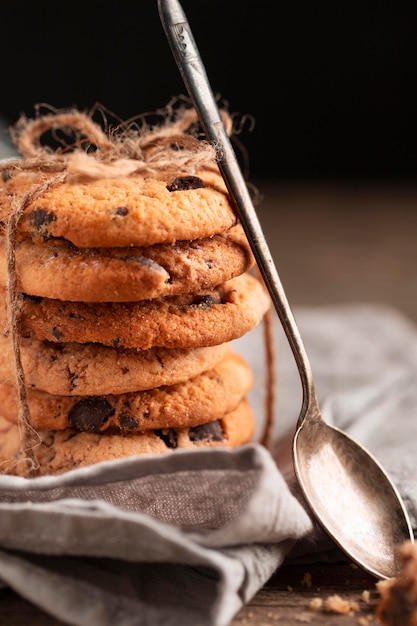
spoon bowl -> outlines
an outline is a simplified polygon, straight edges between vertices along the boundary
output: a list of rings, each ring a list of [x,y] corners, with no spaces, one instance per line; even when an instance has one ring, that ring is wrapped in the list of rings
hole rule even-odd
[[[401,566],[397,547],[405,540],[413,537],[412,529],[405,509],[399,494],[381,465],[367,450],[341,430],[324,422],[317,411],[308,410],[296,432],[293,441],[294,470],[301,489],[315,517],[336,543],[356,563],[370,573],[381,579],[393,577],[399,573]]]
[[[412,528],[406,510],[399,494],[383,469],[371,454],[343,432],[326,424],[322,418],[317,400],[311,367],[298,329],[252,203],[251,198],[223,123],[187,19],[178,0],[158,0],[158,7],[162,24],[178,67],[207,137],[216,147],[218,164],[262,276],[291,348],[299,372],[303,394],[303,401],[293,442],[293,458],[295,473],[308,506],[318,521],[345,553],[367,571],[382,579],[394,576],[400,571],[396,548],[406,540],[413,540]]]

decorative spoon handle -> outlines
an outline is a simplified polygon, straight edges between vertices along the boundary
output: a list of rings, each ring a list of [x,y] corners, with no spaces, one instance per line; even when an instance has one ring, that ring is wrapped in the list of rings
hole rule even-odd
[[[235,154],[223,123],[203,64],[186,17],[178,0],[158,0],[158,7],[161,20],[175,59],[207,138],[214,143],[221,172],[232,199],[263,278],[283,327],[293,353],[300,375],[303,391],[303,408],[300,415],[304,415],[306,407],[312,403],[317,403],[310,364],[298,329],[275,266]]]

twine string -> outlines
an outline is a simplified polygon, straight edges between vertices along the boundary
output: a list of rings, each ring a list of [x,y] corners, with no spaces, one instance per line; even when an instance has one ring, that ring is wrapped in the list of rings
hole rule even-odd
[[[0,164],[0,171],[13,167],[18,170],[33,170],[52,173],[67,170],[70,179],[78,176],[94,178],[123,176],[137,173],[157,175],[169,171],[194,170],[200,167],[209,168],[216,168],[216,154],[214,145],[190,133],[198,120],[195,111],[182,108],[174,113],[170,108],[168,112],[171,117],[166,119],[164,123],[157,126],[150,126],[144,123],[141,127],[134,123],[122,124],[107,135],[86,113],[71,110],[42,116],[33,120],[27,120],[23,115],[11,131],[12,138],[23,158],[11,162]],[[66,131],[68,142],[60,141],[61,145],[53,150],[50,146],[41,144],[41,137],[47,133],[59,129]]]
[[[34,448],[39,445],[40,439],[31,423],[30,412],[27,397],[27,391],[21,354],[19,324],[18,286],[16,260],[17,226],[25,208],[36,196],[41,194],[53,185],[57,184],[65,179],[65,174],[60,174],[45,181],[24,196],[15,200],[13,204],[13,208],[6,225],[7,280],[6,287],[6,303],[8,331],[11,337],[14,359],[15,381],[18,403],[18,414],[17,418],[20,435],[22,460],[25,465],[27,477],[36,475],[38,468],[38,463],[34,454]]]

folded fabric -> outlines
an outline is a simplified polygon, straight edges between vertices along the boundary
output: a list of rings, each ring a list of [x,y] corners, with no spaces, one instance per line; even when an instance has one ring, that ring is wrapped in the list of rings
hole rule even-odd
[[[236,612],[264,583],[281,563],[295,540],[310,530],[312,524],[300,505],[292,495],[269,454],[257,443],[233,451],[219,450],[187,451],[162,457],[134,458],[72,471],[62,476],[30,479],[3,476],[0,481],[0,577],[18,593],[67,623],[92,626],[149,624],[216,625],[228,624]]]
[[[257,442],[232,451],[223,449],[191,451],[111,462],[73,471],[61,476],[28,480],[9,476],[0,477],[0,578],[15,591],[66,623],[77,625],[227,626],[244,603],[248,602],[285,559],[324,560],[344,557],[309,515],[295,485],[290,459],[282,442],[291,440],[301,405],[301,387],[295,364],[278,321],[276,321],[277,389],[277,412],[271,454]],[[296,316],[313,368],[323,416],[356,437],[384,464],[406,502],[414,528],[417,524],[416,456],[413,449],[417,434],[417,329],[395,310],[371,306],[347,306],[296,310]],[[258,433],[262,432],[265,370],[261,327],[239,340],[235,346],[254,368],[256,383],[249,397],[258,417]]]

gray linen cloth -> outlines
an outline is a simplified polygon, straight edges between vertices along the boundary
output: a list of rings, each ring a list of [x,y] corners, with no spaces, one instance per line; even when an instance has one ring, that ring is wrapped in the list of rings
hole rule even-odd
[[[236,450],[208,450],[176,452],[160,457],[153,456],[105,463],[59,476],[28,480],[15,477],[0,476],[0,578],[18,593],[69,624],[95,626],[113,625],[226,626],[244,603],[248,602],[285,559],[316,559],[345,558],[310,518],[294,488],[290,463],[284,462],[283,444],[294,431],[301,404],[301,388],[294,361],[279,323],[275,320],[278,401],[271,453],[255,442]],[[417,435],[417,329],[395,310],[370,305],[300,309],[295,314],[313,366],[323,415],[364,443],[385,466],[406,502],[415,529],[417,522],[416,456],[414,448]],[[235,343],[235,349],[245,356],[254,369],[256,381],[250,399],[257,416],[257,437],[262,433],[265,371],[262,325]],[[272,455],[280,449],[279,470]]]
[[[261,446],[251,445],[236,451],[208,450],[112,462],[70,472],[61,477],[48,477],[29,480],[3,476],[0,483],[0,577],[20,594],[69,624],[96,625],[174,624],[183,625],[227,624],[244,602],[248,601],[282,561],[294,540],[309,529],[310,522],[290,492],[267,452]]]

